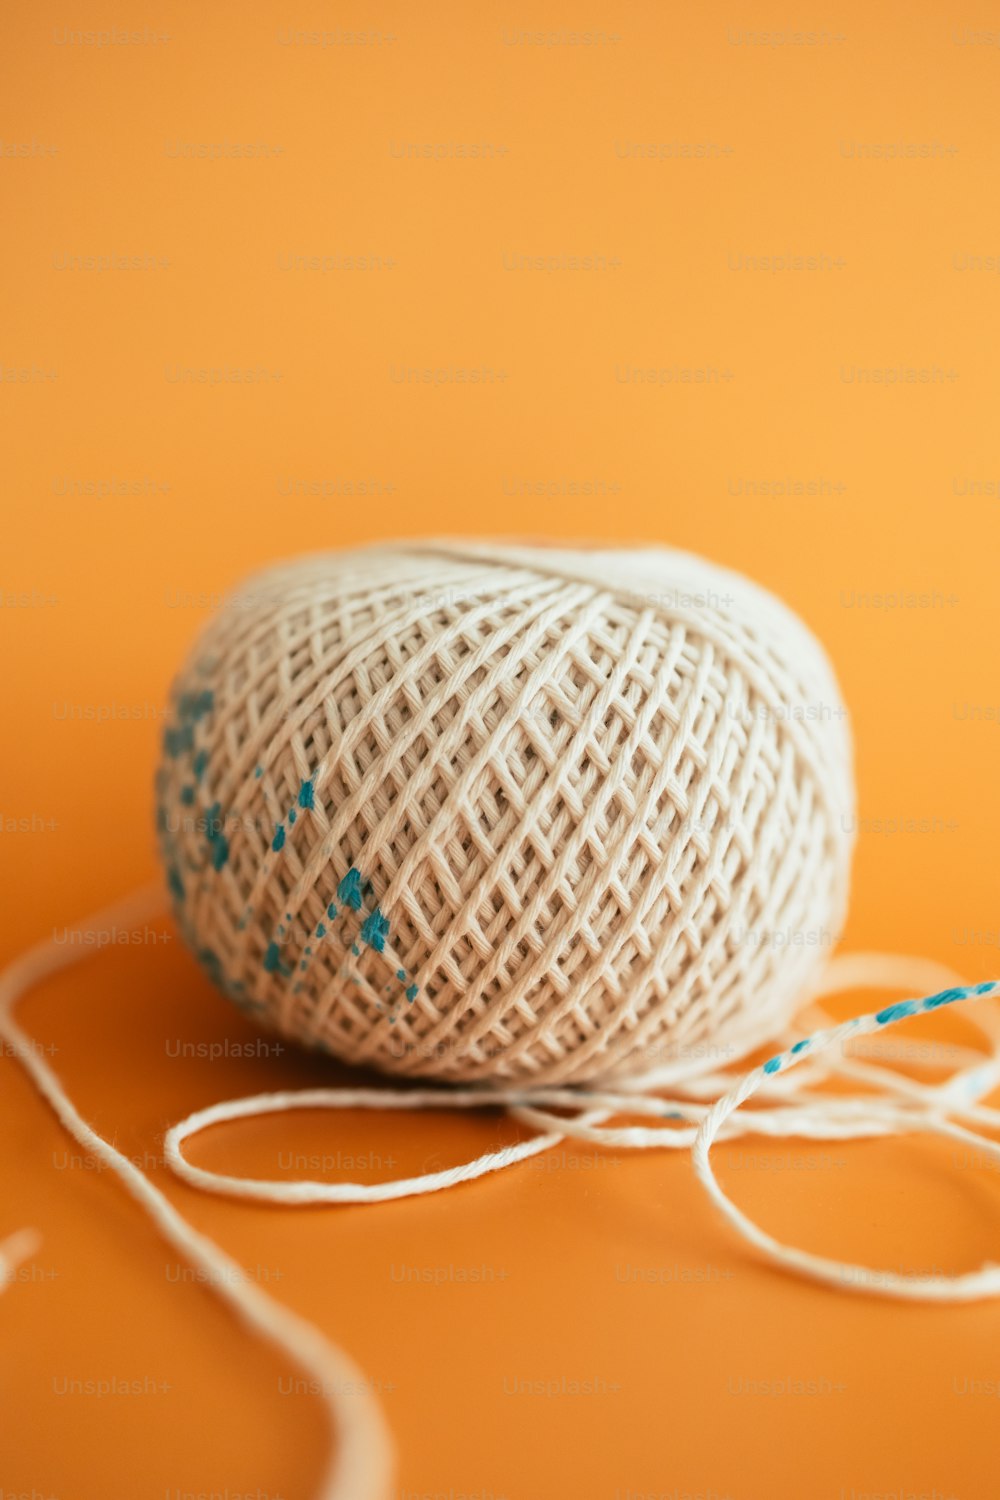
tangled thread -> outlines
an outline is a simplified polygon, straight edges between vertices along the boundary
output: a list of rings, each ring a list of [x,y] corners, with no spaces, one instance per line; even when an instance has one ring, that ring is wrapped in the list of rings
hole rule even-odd
[[[815,996],[859,985],[905,990],[921,980],[945,981],[945,988],[807,1035],[783,1035],[781,1050],[737,1081],[704,1063],[676,1081],[669,1097],[641,1082],[619,1089],[325,1089],[254,1096],[201,1109],[165,1133],[163,1157],[173,1173],[204,1191],[289,1206],[380,1201],[440,1191],[516,1164],[569,1138],[626,1149],[689,1149],[696,1176],[736,1232],[774,1263],[793,1274],[850,1292],[918,1301],[963,1302],[1000,1295],[1000,1267],[991,1262],[961,1275],[930,1278],[835,1261],[782,1243],[747,1216],[722,1190],[709,1157],[713,1143],[745,1134],[843,1140],[929,1131],[975,1146],[982,1159],[1000,1159],[1000,1144],[981,1133],[1000,1128],[1000,1111],[981,1102],[1000,1082],[1000,983],[961,985],[947,971],[929,962],[863,955],[833,959]],[[315,1380],[336,1438],[316,1493],[317,1500],[386,1500],[393,1491],[394,1455],[391,1433],[363,1374],[344,1350],[253,1282],[217,1244],[194,1228],[137,1164],[98,1134],[80,1114],[42,1052],[14,1018],[14,1005],[36,983],[87,955],[87,935],[151,919],[163,906],[160,886],[141,891],[73,928],[69,945],[46,940],[0,974],[0,1032],[7,1054],[18,1059],[66,1129],[93,1157],[114,1172],[151,1217],[163,1239],[188,1261],[250,1331],[285,1353]],[[295,1109],[463,1109],[499,1105],[539,1134],[461,1165],[409,1179],[373,1184],[274,1181],[237,1178],[195,1167],[183,1156],[184,1141],[211,1124]],[[850,1051],[859,1038],[954,1003],[978,1001],[969,1014],[989,1050],[955,1049],[959,1066],[941,1082],[922,1083]],[[14,1279],[19,1263],[36,1251],[39,1237],[24,1229],[0,1243],[0,1291]],[[821,1085],[832,1079],[860,1082],[862,1092],[823,1093]],[[651,1124],[614,1124],[628,1116],[656,1121]],[[751,1096],[760,1095],[759,1108],[742,1111]]]

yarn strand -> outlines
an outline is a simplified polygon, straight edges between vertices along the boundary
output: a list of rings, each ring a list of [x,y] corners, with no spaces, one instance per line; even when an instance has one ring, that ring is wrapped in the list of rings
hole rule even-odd
[[[215,1242],[195,1229],[142,1170],[95,1131],[76,1110],[57,1075],[12,1016],[13,1007],[23,994],[43,979],[83,957],[77,945],[91,934],[117,923],[128,927],[158,916],[164,904],[159,884],[142,889],[74,927],[72,940],[64,946],[47,939],[20,957],[0,977],[0,1033],[63,1125],[92,1156],[115,1173],[148,1214],[159,1233],[192,1267],[205,1273],[207,1285],[251,1331],[284,1353],[314,1378],[338,1438],[317,1492],[317,1500],[388,1500],[393,1467],[393,1445],[379,1405],[366,1389],[364,1375],[347,1354],[314,1326],[253,1284],[238,1265]]]
[[[1000,982],[960,985],[941,966],[880,955],[852,955],[835,959],[814,989],[813,999],[854,986],[906,989],[910,976],[943,978],[948,987],[919,999],[908,999],[803,1037],[782,1037],[783,1049],[736,1081],[705,1057],[699,1072],[688,1057],[669,1082],[669,1066],[620,1087],[341,1088],[275,1092],[224,1102],[196,1111],[165,1132],[165,1162],[177,1177],[201,1191],[288,1206],[386,1201],[433,1193],[518,1164],[570,1137],[605,1147],[690,1150],[696,1177],[731,1228],[758,1252],[785,1271],[845,1291],[917,1301],[955,1303],[1000,1296],[1000,1266],[989,1262],[970,1272],[930,1279],[844,1263],[784,1244],[755,1223],[721,1188],[711,1162],[712,1145],[744,1135],[846,1140],[923,1131],[974,1144],[985,1155],[1000,1159],[1000,1144],[950,1118],[994,1129],[1000,1127],[1000,1111],[981,1102],[1000,1080]],[[112,925],[130,926],[159,916],[165,903],[158,885],[140,890],[77,925],[68,944],[45,940],[13,962],[0,976],[0,1036],[69,1133],[122,1182],[169,1244],[205,1277],[209,1287],[244,1325],[314,1376],[336,1439],[315,1500],[388,1500],[394,1468],[393,1443],[382,1413],[352,1358],[307,1321],[250,1282],[223,1248],[194,1228],[140,1168],[97,1133],[76,1109],[58,1076],[12,1015],[21,996],[49,976],[87,955],[86,936]],[[185,1158],[183,1144],[209,1125],[299,1109],[462,1110],[499,1106],[536,1135],[447,1169],[384,1183],[280,1182],[237,1177],[196,1167]],[[955,1049],[959,1065],[945,1082],[924,1084],[845,1052],[847,1044],[916,1016],[969,1000],[981,1002],[969,1014],[990,1050]],[[37,1232],[25,1228],[0,1241],[0,1291],[39,1244]],[[878,1091],[850,1095],[823,1093],[815,1085],[843,1075]],[[655,1120],[656,1124],[609,1125],[622,1116]],[[788,1077],[796,1067],[802,1069],[798,1086]],[[760,1108],[742,1109],[756,1094]]]

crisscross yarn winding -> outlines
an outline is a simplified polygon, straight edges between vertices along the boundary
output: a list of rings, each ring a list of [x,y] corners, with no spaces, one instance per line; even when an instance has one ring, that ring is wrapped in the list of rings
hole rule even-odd
[[[226,993],[268,1025],[353,1063],[459,1082],[570,1083],[675,1070],[721,1040],[737,1056],[781,1026],[832,947],[844,913],[853,824],[850,742],[837,685],[821,649],[795,615],[743,577],[664,548],[593,551],[464,542],[406,543],[314,556],[263,573],[230,598],[201,638],[176,685],[158,786],[160,835],[178,918],[191,946]]]

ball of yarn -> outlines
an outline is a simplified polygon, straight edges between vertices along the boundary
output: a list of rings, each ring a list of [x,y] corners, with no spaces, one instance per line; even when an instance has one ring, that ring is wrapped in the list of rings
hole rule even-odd
[[[213,980],[250,1015],[291,1039],[388,1072],[466,1082],[548,1084],[647,1074],[701,1056],[745,1051],[784,1024],[826,958],[845,911],[854,818],[850,742],[836,681],[820,647],[795,614],[742,576],[669,549],[595,550],[446,541],[408,542],[307,557],[260,574],[230,597],[202,635],[174,686],[158,778],[158,836],[180,930]]]

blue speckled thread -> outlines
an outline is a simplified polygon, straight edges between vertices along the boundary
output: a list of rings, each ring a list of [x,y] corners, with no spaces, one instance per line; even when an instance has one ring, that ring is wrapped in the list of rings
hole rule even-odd
[[[190,754],[193,782],[184,784],[179,795],[183,807],[194,807],[209,761],[207,747],[195,743],[201,736],[201,726],[215,708],[214,692],[207,688],[199,692],[183,692],[175,702],[175,720],[164,730],[163,743],[167,758],[178,761]],[[391,924],[377,903],[367,912],[364,898],[373,892],[372,882],[354,865],[343,874],[336,887],[337,904],[331,900],[326,909],[328,923],[343,922],[354,913],[359,919],[358,935],[352,940],[346,931],[341,934],[344,948],[360,958],[363,945],[382,956],[391,935]],[[186,892],[176,842],[170,831],[167,810],[159,800],[156,817],[167,866],[167,880],[176,915],[193,951],[215,984],[237,1004],[250,1012],[268,1009],[266,1005],[245,996],[243,983],[227,977],[216,953],[198,946],[183,908]],[[203,815],[206,861],[201,867],[191,864],[192,872],[202,877],[208,869],[221,873],[229,858],[229,843],[225,833],[226,819],[218,800]],[[301,783],[295,802],[275,825],[270,846],[272,854],[281,855],[300,812],[309,813],[315,809],[315,781],[312,775]],[[281,954],[286,935],[285,924],[279,923],[267,944],[261,962],[265,974],[291,979],[294,970]],[[402,989],[394,1004],[376,1000],[376,1007],[395,1021],[400,997],[412,1004],[420,992],[402,967],[394,973]],[[313,954],[311,945],[306,946],[297,966],[299,975],[307,974]],[[330,935],[330,928],[321,920],[314,931],[318,944]],[[341,976],[359,985],[360,976],[343,966]],[[238,925],[243,931],[252,913],[249,906]],[[264,769],[259,763],[254,770],[255,779],[261,779]],[[163,772],[157,780],[161,797],[165,788]],[[293,994],[302,989],[301,978],[293,985]],[[212,663],[202,663],[201,670],[211,671]]]
[[[896,1003],[864,1017],[858,1017],[844,1024],[856,1028],[864,1022],[873,1020],[880,1026],[886,1026],[923,1012],[929,1011],[964,1000],[984,996],[992,992],[996,986],[996,982],[989,981],[978,984],[952,987],[918,1000],[909,1000]],[[795,1043],[791,1048],[768,1059],[762,1066],[762,1071],[769,1075],[781,1071],[784,1066],[808,1051],[818,1037],[824,1036],[825,1032],[818,1032]]]

